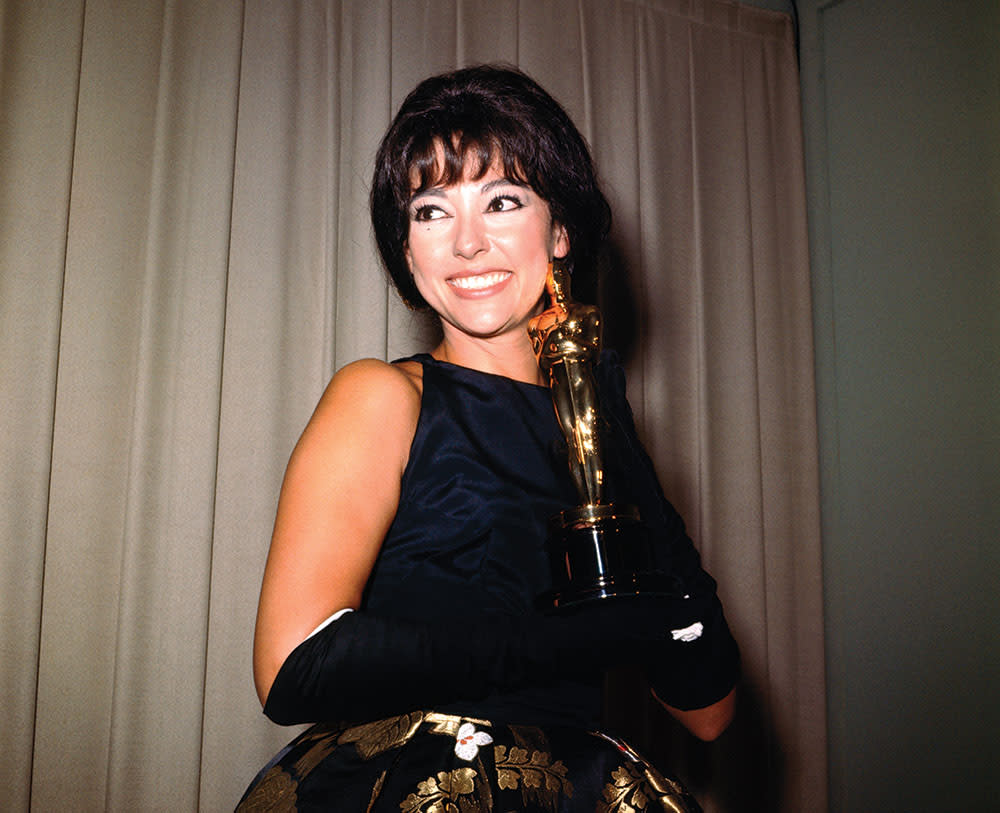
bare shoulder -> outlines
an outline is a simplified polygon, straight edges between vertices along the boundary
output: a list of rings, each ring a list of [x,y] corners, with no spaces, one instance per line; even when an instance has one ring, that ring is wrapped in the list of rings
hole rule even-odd
[[[414,409],[419,410],[419,401],[421,393],[420,377],[401,365],[388,363],[379,359],[367,358],[348,363],[333,376],[321,401],[335,400],[341,408],[356,408],[375,411],[384,417],[386,412],[400,411],[400,418]]]
[[[323,437],[329,433],[371,451],[387,454],[391,460],[401,455],[403,465],[419,418],[421,391],[419,374],[412,370],[376,359],[362,359],[344,366],[331,379],[306,430],[306,435]]]
[[[402,399],[409,406],[413,400],[419,401],[422,377],[420,373],[420,365],[414,362],[391,364],[381,360],[372,358],[366,358],[349,363],[338,371],[331,381],[328,390],[340,395],[349,396],[356,399],[367,399],[379,401],[390,396]]]

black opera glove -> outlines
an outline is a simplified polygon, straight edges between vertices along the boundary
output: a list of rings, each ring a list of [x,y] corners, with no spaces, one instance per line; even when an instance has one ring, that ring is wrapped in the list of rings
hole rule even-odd
[[[721,603],[716,594],[714,580],[702,571],[687,598],[674,600],[678,611],[669,641],[658,649],[646,664],[646,674],[655,695],[663,702],[682,711],[704,708],[726,697],[736,684],[740,675],[740,658],[738,646],[729,629]]]
[[[671,643],[671,630],[678,624],[661,600],[639,599],[585,606],[555,615],[536,614],[521,618],[489,616],[474,622],[434,625],[362,611],[348,612],[304,641],[286,658],[269,692],[263,712],[275,722],[283,725],[322,721],[352,722],[372,720],[461,700],[479,700],[494,692],[550,683],[568,675],[588,674],[619,663],[645,661]]]

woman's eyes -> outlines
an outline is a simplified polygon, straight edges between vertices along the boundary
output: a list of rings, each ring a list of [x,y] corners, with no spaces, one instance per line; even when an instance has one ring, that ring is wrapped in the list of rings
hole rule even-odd
[[[415,208],[412,216],[414,221],[419,222],[427,222],[447,216],[443,209],[435,205],[425,204]]]
[[[496,196],[489,203],[486,210],[488,212],[497,212],[512,211],[520,208],[524,205],[522,200],[516,195],[508,193]]]
[[[486,213],[508,212],[523,208],[524,202],[520,196],[512,193],[504,193],[491,198],[484,209]],[[450,216],[448,212],[440,206],[433,204],[423,204],[415,206],[410,217],[416,222],[428,222]]]

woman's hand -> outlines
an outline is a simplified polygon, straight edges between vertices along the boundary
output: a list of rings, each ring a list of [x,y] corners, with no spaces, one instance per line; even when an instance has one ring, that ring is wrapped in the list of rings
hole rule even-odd
[[[420,403],[420,375],[411,369],[370,359],[349,364],[333,377],[293,452],[283,481],[272,539],[261,590],[254,641],[254,679],[262,705],[284,660],[319,624],[339,609],[357,608],[383,540],[398,507],[400,482],[416,427]]]

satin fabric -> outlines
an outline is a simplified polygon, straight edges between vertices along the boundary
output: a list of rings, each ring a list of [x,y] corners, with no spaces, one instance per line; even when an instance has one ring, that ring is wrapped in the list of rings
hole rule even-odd
[[[402,482],[399,508],[384,543],[364,598],[363,609],[430,622],[483,615],[523,616],[533,611],[535,598],[552,585],[545,545],[547,521],[555,512],[573,505],[576,498],[566,459],[566,448],[547,388],[438,361],[423,353],[412,358],[423,366],[423,390],[420,416]],[[442,706],[439,710],[497,719],[595,727],[600,715],[600,687],[592,681],[569,679],[556,686],[498,694],[473,705],[463,702]]]
[[[567,445],[557,420],[548,388],[439,361],[424,353],[411,357],[423,367],[423,393],[419,419],[402,483],[399,507],[366,590],[363,609],[430,622],[465,616],[508,614],[519,618],[532,613],[539,596],[553,586],[546,545],[548,520],[560,510],[575,506],[580,501],[569,473]],[[659,566],[694,587],[698,581],[709,579],[676,511],[663,497],[655,472],[637,437],[626,396],[624,372],[614,351],[604,351],[595,371],[603,421],[608,497],[636,505],[654,540]],[[555,686],[498,694],[474,704],[462,702],[437,707],[439,711],[504,720],[595,727],[600,723],[600,688],[593,679],[577,676]]]

